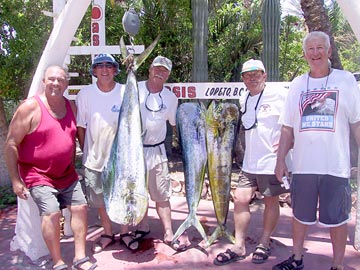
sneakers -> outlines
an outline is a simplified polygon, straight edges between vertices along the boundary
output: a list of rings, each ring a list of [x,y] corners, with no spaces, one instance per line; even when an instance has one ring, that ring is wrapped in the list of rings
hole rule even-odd
[[[296,255],[292,255],[290,258],[274,266],[273,266],[272,270],[299,270],[304,268],[303,260],[302,258],[299,260],[295,260],[294,257]]]

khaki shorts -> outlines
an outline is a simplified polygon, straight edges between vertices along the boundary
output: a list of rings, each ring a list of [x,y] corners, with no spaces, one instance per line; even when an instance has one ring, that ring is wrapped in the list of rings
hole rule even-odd
[[[169,201],[171,194],[171,181],[168,170],[168,166],[167,162],[164,162],[157,165],[152,169],[148,172],[148,188],[151,200],[155,201],[156,202],[162,202]]]
[[[85,183],[85,192],[87,201],[89,206],[93,208],[101,208],[105,207],[103,191],[103,187],[102,183],[103,179],[103,172],[99,172],[85,167],[84,173]]]
[[[239,175],[239,179],[238,188],[256,187],[259,192],[263,195],[267,197],[270,197],[277,196],[284,193],[289,192],[289,190],[286,190],[277,179],[275,175],[253,174],[247,173],[242,171]]]
[[[42,216],[57,212],[69,206],[81,205],[86,204],[86,200],[80,183],[79,181],[75,181],[72,185],[66,188],[62,189],[56,189],[50,186],[35,186],[29,190],[33,199],[37,206],[39,210],[40,216]]]

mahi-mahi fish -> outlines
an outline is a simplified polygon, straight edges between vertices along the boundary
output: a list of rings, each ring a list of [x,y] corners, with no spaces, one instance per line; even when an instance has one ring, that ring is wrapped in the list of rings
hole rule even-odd
[[[133,58],[133,63],[129,65],[126,85],[123,100],[119,114],[118,125],[114,141],[111,150],[110,157],[104,172],[105,175],[103,185],[105,206],[110,219],[116,223],[135,226],[142,220],[147,210],[148,202],[147,176],[143,151],[141,117],[140,112],[138,87],[135,72],[137,69],[153,50],[159,39],[159,35],[150,46],[140,55]],[[120,41],[120,46],[123,58],[126,58],[128,54],[123,38]]]
[[[174,235],[173,242],[175,242],[190,226],[194,226],[198,231],[204,240],[207,241],[207,237],[203,227],[200,222],[196,214],[201,196],[205,173],[206,168],[207,156],[205,132],[205,115],[206,107],[201,103],[190,102],[186,103],[182,103],[177,110],[177,128],[181,144],[184,169],[185,184],[186,200],[188,205],[189,213],[186,219],[180,226]]]
[[[233,148],[235,141],[239,117],[239,109],[235,104],[221,101],[213,100],[210,104],[206,112],[206,134],[208,158],[208,175],[213,203],[218,225],[205,244],[205,248],[209,246],[220,236],[226,236],[233,244],[235,240],[233,235],[226,227],[226,221],[229,207],[231,182],[231,176],[233,157]]]

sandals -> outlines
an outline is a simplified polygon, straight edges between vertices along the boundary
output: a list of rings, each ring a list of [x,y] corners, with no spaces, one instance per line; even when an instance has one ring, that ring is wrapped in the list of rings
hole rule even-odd
[[[81,265],[90,260],[89,257],[85,257],[83,258],[73,262],[72,270],[84,270],[81,266]],[[96,262],[95,264],[94,262],[91,267],[86,270],[92,270],[96,268],[97,266]]]
[[[304,268],[303,259],[297,260],[294,259],[295,255],[292,255],[290,258],[272,267],[272,270],[299,270]]]
[[[112,236],[106,234],[102,234],[104,235],[101,235],[99,240],[95,243],[92,249],[93,253],[98,253],[102,251],[107,247],[115,243],[115,237],[114,233]],[[102,244],[101,240],[103,239],[110,239],[111,241],[106,244]]]
[[[267,260],[271,253],[270,250],[270,248],[262,244],[258,244],[255,248],[255,251],[253,252],[252,259],[252,263],[257,264],[261,264],[265,262]]]
[[[123,233],[125,234],[120,234],[120,243],[124,244],[126,248],[133,252],[137,251],[139,248],[139,243],[138,239],[134,238],[134,234],[130,233]],[[123,238],[125,237],[130,237],[131,239],[130,241],[126,243]],[[137,243],[137,246],[135,247],[133,247],[133,243],[134,244]]]
[[[147,235],[150,233],[150,229],[149,231],[136,230],[134,233],[134,240],[138,241],[139,242]]]
[[[188,247],[184,244],[181,244],[179,240],[177,238],[177,240],[173,242],[171,241],[164,241],[166,240],[162,241],[167,245],[171,247],[174,251],[178,252],[182,252],[186,250],[187,250]]]
[[[239,255],[231,250],[229,249],[226,250],[226,251],[217,255],[213,262],[214,264],[219,266],[224,265],[237,261],[245,259],[246,256],[244,255]]]
[[[52,268],[54,270],[61,270],[68,269],[68,265],[66,264],[61,264],[63,265],[59,265]]]

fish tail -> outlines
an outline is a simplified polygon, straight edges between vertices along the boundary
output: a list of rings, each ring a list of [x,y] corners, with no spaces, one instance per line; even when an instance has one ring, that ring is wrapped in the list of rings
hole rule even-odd
[[[192,217],[193,216],[189,215],[188,216],[185,220],[179,227],[176,232],[172,240],[172,243],[174,243],[185,231],[187,229],[191,226],[192,226]]]
[[[233,234],[225,227],[224,231],[223,232],[223,233],[228,239],[232,244],[235,244],[235,239]]]
[[[193,222],[194,227],[195,227],[205,241],[209,240],[208,239],[203,227],[199,220],[197,216],[195,215]]]
[[[204,246],[206,248],[210,246],[216,239],[218,239],[222,232],[222,229],[220,224],[219,223],[215,230],[211,235],[206,242]]]

